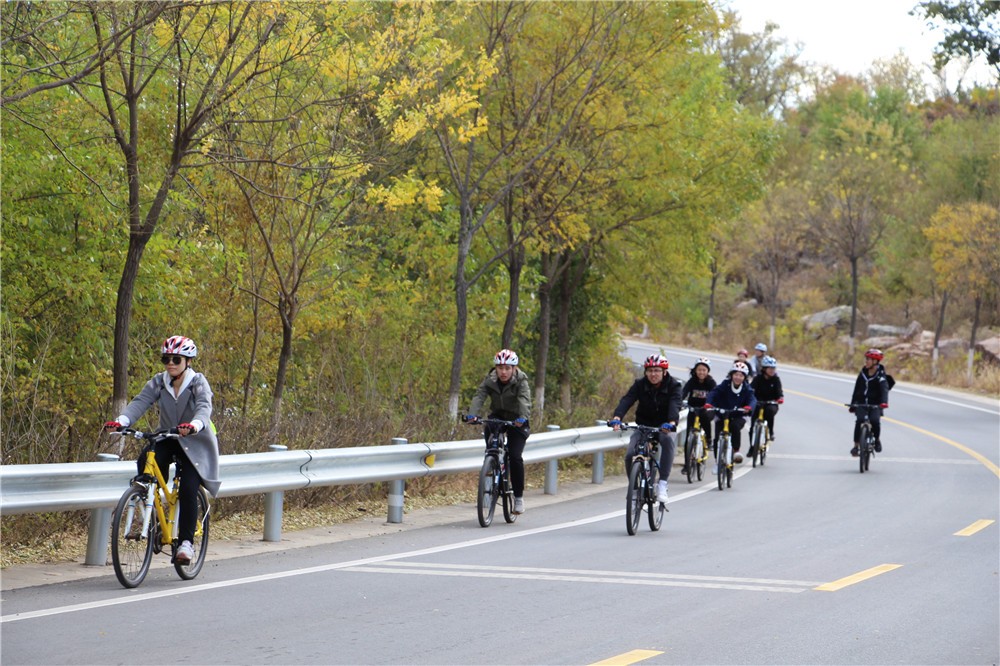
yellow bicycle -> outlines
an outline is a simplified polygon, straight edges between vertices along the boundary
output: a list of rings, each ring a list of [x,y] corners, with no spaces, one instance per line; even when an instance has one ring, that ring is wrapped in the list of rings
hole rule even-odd
[[[164,477],[156,460],[154,448],[158,442],[180,438],[176,430],[145,433],[129,428],[123,428],[109,434],[142,440],[145,459],[143,472],[132,479],[131,485],[121,497],[115,509],[112,520],[111,553],[115,573],[120,583],[127,588],[134,588],[141,584],[148,572],[154,553],[168,552],[179,576],[186,581],[195,578],[200,572],[204,564],[209,540],[210,510],[209,496],[203,487],[199,489],[196,528],[193,542],[194,554],[189,563],[183,564],[176,561],[175,555],[179,543],[176,535],[179,505],[180,474],[176,468],[171,485]]]

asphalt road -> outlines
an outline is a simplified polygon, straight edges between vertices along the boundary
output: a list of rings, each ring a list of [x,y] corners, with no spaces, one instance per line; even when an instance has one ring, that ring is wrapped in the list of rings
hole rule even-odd
[[[996,664],[1000,659],[1000,539],[998,529],[1000,414],[997,402],[899,384],[893,391],[883,430],[884,451],[864,475],[848,453],[853,422],[846,409],[853,377],[782,366],[786,398],[777,419],[777,441],[763,469],[742,465],[731,489],[718,492],[711,477],[691,486],[674,471],[670,507],[661,532],[651,533],[643,522],[636,537],[625,534],[623,479],[609,479],[603,487],[569,488],[557,498],[528,493],[528,512],[514,524],[479,528],[472,505],[406,515],[407,529],[366,527],[367,532],[285,549],[279,544],[211,558],[198,580],[183,582],[168,568],[157,568],[137,591],[122,590],[109,568],[99,576],[23,587],[4,585],[0,623],[0,658],[3,664],[266,663],[297,664]],[[667,349],[675,375],[697,354]],[[635,343],[629,351],[638,357],[649,352]]]

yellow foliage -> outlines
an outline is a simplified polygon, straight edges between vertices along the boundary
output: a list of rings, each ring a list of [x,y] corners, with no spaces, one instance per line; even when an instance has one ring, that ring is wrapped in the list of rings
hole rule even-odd
[[[931,244],[931,260],[940,285],[948,289],[965,288],[976,291],[1000,287],[1000,244],[996,243],[1000,235],[1000,212],[997,208],[983,203],[970,202],[954,206],[943,203],[934,214],[924,232]]]

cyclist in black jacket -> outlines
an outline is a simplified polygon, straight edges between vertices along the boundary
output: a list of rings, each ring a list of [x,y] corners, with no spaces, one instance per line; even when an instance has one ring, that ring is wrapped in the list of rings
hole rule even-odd
[[[865,353],[865,364],[859,373],[850,403],[864,405],[864,407],[851,407],[850,411],[856,415],[856,421],[853,438],[854,442],[851,455],[857,457],[859,453],[859,444],[861,424],[867,414],[872,427],[872,434],[875,439],[875,452],[882,452],[882,445],[880,438],[880,418],[884,409],[888,408],[888,393],[894,382],[886,373],[881,362],[884,358],[884,353],[880,349],[870,348]]]
[[[690,371],[691,376],[682,389],[682,399],[687,402],[689,408],[687,416],[687,429],[690,433],[694,426],[694,421],[696,416],[700,417],[700,424],[705,434],[705,441],[712,443],[712,425],[713,415],[703,409],[708,395],[717,384],[710,374],[711,364],[709,358],[699,357]],[[685,465],[682,473],[686,474],[690,461],[685,458]],[[685,456],[687,456],[687,452],[685,448]]]
[[[636,380],[620,401],[609,424],[618,431],[622,419],[634,403],[639,402],[636,411],[636,424],[659,428],[660,458],[659,463],[660,477],[657,487],[657,501],[666,503],[668,495],[668,478],[675,457],[676,441],[672,432],[676,431],[681,405],[681,383],[668,374],[669,362],[665,357],[655,354],[646,358],[644,365],[644,377]],[[639,431],[633,431],[625,459],[625,470],[630,470],[635,450],[642,436]]]
[[[764,356],[761,360],[761,366],[759,374],[754,377],[751,384],[758,404],[764,401],[771,401],[783,404],[783,392],[780,378],[777,374],[777,360],[770,356]],[[767,423],[767,440],[774,440],[775,436],[774,424],[775,416],[779,409],[778,404],[763,404],[765,422]],[[751,456],[755,452],[751,449]]]

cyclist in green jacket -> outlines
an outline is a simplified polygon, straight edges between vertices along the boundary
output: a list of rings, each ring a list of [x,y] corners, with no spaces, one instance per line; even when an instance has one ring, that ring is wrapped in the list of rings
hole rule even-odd
[[[478,387],[465,420],[474,423],[478,422],[487,398],[490,402],[489,417],[515,422],[516,427],[507,429],[507,441],[510,458],[511,481],[514,494],[514,514],[521,514],[525,511],[523,497],[525,472],[523,458],[523,451],[530,432],[531,388],[527,374],[518,368],[519,356],[512,350],[502,349],[494,357],[494,367]],[[487,443],[494,429],[502,427],[486,423],[484,435]]]

